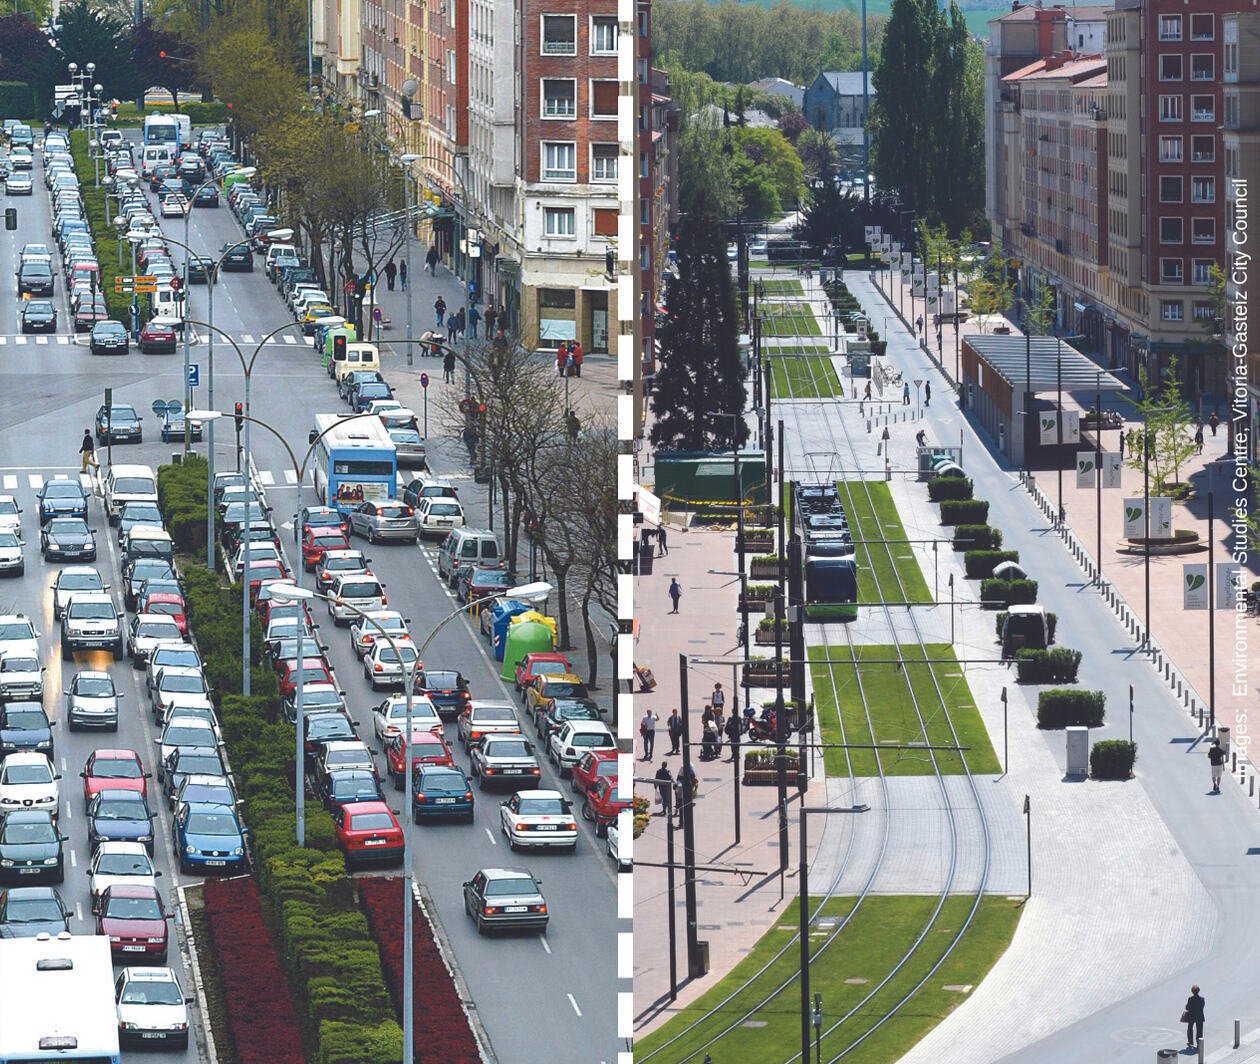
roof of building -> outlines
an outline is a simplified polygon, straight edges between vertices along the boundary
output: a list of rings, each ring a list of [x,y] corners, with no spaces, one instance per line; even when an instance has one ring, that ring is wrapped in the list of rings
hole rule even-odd
[[[1104,20],[1108,12],[1115,9],[1109,5],[1080,5],[1067,8],[1058,4],[1046,8],[1039,4],[1022,4],[1013,10],[991,19],[990,23],[999,21],[1005,23],[1035,20],[1037,11],[1046,11],[1063,14],[1065,19],[1077,22],[1087,21]]]
[[[1125,384],[1075,348],[1066,340],[1050,336],[1034,336],[1030,338],[1013,335],[972,334],[963,335],[962,340],[1010,385],[1024,387],[1027,370],[1031,366],[1030,390],[1034,392],[1054,391],[1061,383],[1063,391],[1116,391],[1125,389]]]
[[[1051,60],[1043,62],[1042,68],[1021,76],[1018,80],[1068,79],[1075,80],[1085,77],[1094,77],[1101,73],[1105,74],[1107,67],[1106,60],[1098,55],[1094,55],[1065,61],[1058,65]]]
[[[1045,68],[1045,59],[1039,59],[1006,75],[1002,79],[1003,83],[1022,79],[1026,76]]]
[[[863,92],[863,76],[861,71],[856,72],[822,72],[819,76],[827,81],[835,92],[839,95],[850,96],[860,96]],[[876,94],[871,73],[869,71],[866,76],[868,89],[871,96]]]
[[[1087,78],[1076,83],[1076,88],[1106,88],[1108,84],[1108,77],[1105,69],[1103,72],[1095,76]]]
[[[804,89],[787,80],[777,77],[766,77],[750,83],[750,87],[758,91],[790,99],[799,105],[803,99]]]

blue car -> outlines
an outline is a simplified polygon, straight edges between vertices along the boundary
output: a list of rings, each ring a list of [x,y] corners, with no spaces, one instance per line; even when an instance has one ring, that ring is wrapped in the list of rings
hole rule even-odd
[[[382,382],[368,382],[359,386],[351,395],[351,405],[354,413],[361,413],[365,411],[371,402],[380,399],[393,399],[393,392],[389,385]]]
[[[150,856],[154,853],[153,816],[148,807],[145,797],[137,791],[108,788],[94,795],[88,807],[88,831],[90,848],[94,852],[101,842],[110,841],[142,842]]]
[[[173,841],[181,872],[188,873],[196,871],[244,871],[248,868],[245,844],[246,829],[241,824],[234,806],[204,803],[187,803],[180,806],[174,818]]]
[[[472,822],[474,815],[474,798],[470,782],[462,770],[457,767],[417,765],[414,770],[413,781],[413,822],[420,823],[422,819],[437,816],[461,816]]]
[[[365,801],[385,801],[381,791],[379,781],[374,773],[365,769],[340,769],[328,772],[320,782],[319,792],[325,807],[331,810],[335,807]]]
[[[51,760],[55,754],[50,722],[41,704],[37,702],[9,702],[0,707],[0,761],[10,753],[21,752],[37,752],[46,754]]]
[[[78,479],[57,478],[46,481],[38,492],[39,511],[39,522],[41,527],[54,517],[62,516],[88,518],[88,497]]]

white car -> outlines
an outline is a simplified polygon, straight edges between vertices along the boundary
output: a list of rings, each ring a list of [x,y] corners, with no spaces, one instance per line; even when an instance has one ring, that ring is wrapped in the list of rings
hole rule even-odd
[[[593,750],[617,750],[617,743],[609,728],[603,722],[586,720],[571,720],[566,722],[549,738],[548,755],[563,779],[571,775],[573,766],[587,752]]]
[[[572,854],[577,844],[577,823],[568,801],[560,792],[551,790],[529,790],[516,793],[500,805],[500,826],[513,851],[524,848],[563,848]]]
[[[399,410],[404,409],[403,405],[400,401],[393,399],[380,399],[371,401],[368,405],[367,410],[368,413],[380,415],[389,410]]]
[[[182,634],[176,623],[169,616],[158,614],[137,614],[133,619],[127,636],[127,650],[132,658],[133,668],[143,669],[148,657],[157,645],[163,642],[171,642],[182,639]]]
[[[57,782],[61,777],[54,770],[49,758],[44,753],[26,752],[12,752],[0,762],[0,811],[28,808],[46,810],[50,812],[55,823],[59,812],[59,794]]]
[[[96,912],[100,895],[109,887],[116,885],[156,887],[157,874],[152,861],[143,843],[119,841],[103,841],[98,844],[89,869],[89,888],[92,901],[92,911]]]
[[[466,523],[463,507],[457,500],[449,498],[422,498],[417,501],[416,514],[420,524],[422,538],[443,539],[453,528],[464,527]]]
[[[618,825],[614,823],[606,829],[606,851],[618,871],[630,871],[632,867],[632,858],[628,855],[622,855],[619,840],[619,830]]]
[[[361,614],[382,611],[388,604],[384,587],[373,574],[337,576],[334,580],[329,593],[328,611],[337,626],[344,626]]]
[[[109,672],[85,670],[75,674],[66,693],[66,717],[68,726],[72,731],[79,727],[101,727],[117,731],[121,697]]]
[[[0,495],[0,528],[11,530],[21,536],[21,518],[22,510],[13,495]]]
[[[45,670],[37,657],[11,652],[0,656],[0,701],[42,701],[44,688],[43,675]]]
[[[194,646],[182,640],[178,641],[167,641],[156,646],[150,654],[146,667],[146,691],[151,698],[157,674],[164,668],[172,666],[201,669],[202,663],[198,652]]]
[[[163,730],[162,736],[154,741],[158,748],[158,761],[164,765],[175,749],[183,747],[204,747],[215,748],[221,745],[214,727],[201,719],[177,716],[170,719]]]
[[[22,613],[0,615],[0,655],[16,654],[25,657],[39,658],[38,632],[30,619]]]
[[[172,967],[125,967],[115,983],[120,1045],[134,1041],[145,1046],[161,1043],[186,1049],[189,1036],[188,1002]]]
[[[53,593],[53,616],[55,620],[60,618],[72,595],[81,592],[101,592],[109,589],[97,569],[86,565],[70,565],[61,569],[51,589]]]
[[[418,667],[418,652],[410,640],[393,645],[382,639],[362,658],[364,675],[374,691],[384,687],[402,687],[407,679]]]
[[[190,208],[187,200],[182,194],[174,193],[166,196],[162,199],[160,213],[162,217],[184,217]]]
[[[18,576],[23,575],[25,570],[23,551],[24,542],[21,538],[19,533],[10,529],[0,528],[0,573]]]
[[[377,740],[383,745],[387,739],[402,733],[406,722],[406,699],[402,694],[389,697],[372,709],[373,732]],[[435,705],[426,696],[415,696],[412,700],[412,718],[413,730],[427,730],[443,734],[443,723]]]
[[[150,693],[154,719],[159,724],[185,708],[213,709],[210,699],[210,689],[200,668],[167,666],[158,670]]]
[[[325,550],[315,568],[315,579],[319,591],[327,592],[336,578],[340,576],[369,573],[369,561],[361,551],[355,549]],[[357,618],[351,622],[352,626],[357,623]]]
[[[283,561],[278,548],[271,542],[255,542],[250,543],[249,550],[251,566],[267,560]],[[238,547],[233,563],[234,570],[238,576],[242,572],[244,564],[244,545]]]
[[[33,182],[31,176],[25,173],[11,173],[5,180],[5,187],[6,195],[12,196],[19,195],[31,195],[33,191]]]
[[[382,630],[396,641],[406,640],[411,642],[411,636],[407,626],[409,621],[396,611],[377,611],[367,615],[374,624],[363,618],[355,617],[350,623],[350,637],[356,657],[360,659],[370,650],[381,637]]]

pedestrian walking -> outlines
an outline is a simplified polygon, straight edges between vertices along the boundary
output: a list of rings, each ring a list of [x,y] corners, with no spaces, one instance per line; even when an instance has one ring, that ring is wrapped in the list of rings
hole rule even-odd
[[[557,376],[563,378],[568,360],[569,353],[568,348],[566,343],[562,341],[557,348],[556,358]]]
[[[571,347],[570,354],[573,361],[574,371],[573,375],[579,379],[581,376],[581,370],[583,362],[583,354],[580,342],[576,340]]]
[[[1200,986],[1192,985],[1191,994],[1187,1000],[1181,1019],[1186,1023],[1188,1048],[1196,1047],[1201,1040],[1203,1031],[1205,1000],[1200,993]]]
[[[658,556],[664,556],[668,554],[666,529],[663,523],[658,527],[657,532]]]
[[[909,381],[903,383],[903,405],[907,406],[911,404]]]
[[[580,434],[580,421],[574,410],[570,409],[566,415],[566,426],[569,442],[572,444],[577,442]]]
[[[1223,773],[1223,768],[1228,756],[1218,739],[1213,739],[1213,743],[1207,753],[1209,759],[1212,785],[1212,794],[1220,794],[1220,783]]]
[[[923,331],[924,325],[924,319],[921,314],[915,321],[915,335]]]
[[[742,731],[742,725],[739,715],[733,712],[726,720],[724,729],[731,751],[731,756],[728,760],[732,762],[737,760]]]
[[[919,447],[926,447],[926,430],[920,429],[916,435],[916,442]]]
[[[431,276],[435,276],[436,272],[436,266],[439,260],[439,254],[435,245],[431,245],[427,251],[425,260],[426,266],[429,270]]]
[[[1202,426],[1201,425],[1196,428],[1196,431],[1194,437],[1194,441],[1196,449],[1196,455],[1201,455],[1203,451],[1204,441]]]
[[[869,401],[872,397],[872,386],[869,380],[864,387],[863,399]]]
[[[655,735],[658,716],[649,709],[645,712],[640,724],[640,734],[643,740],[644,754],[643,761],[650,762],[653,758]]]
[[[931,394],[931,388],[930,381],[925,381],[925,386],[924,390],[925,398],[925,407],[930,406]]]
[[[477,331],[480,318],[480,314],[475,305],[469,309],[468,320],[470,338],[476,339],[478,335]]]
[[[398,277],[401,289],[406,292],[408,286],[407,282],[408,272],[408,266],[405,259],[398,265]]]
[[[444,378],[444,383],[454,383],[454,372],[456,365],[456,358],[454,352],[448,350],[445,355],[443,362]]]
[[[443,329],[445,322],[447,305],[440,294],[434,302],[434,306],[436,325],[436,329]]]
[[[716,759],[718,755],[718,734],[715,721],[711,718],[704,722],[701,749],[701,760],[706,762]]]
[[[494,334],[494,330],[497,314],[493,303],[488,304],[483,316],[485,324],[485,338],[492,339]]]
[[[710,703],[714,709],[720,712],[725,708],[725,694],[720,683],[715,683],[713,691],[710,698]]]
[[[716,740],[718,752],[720,753],[724,735],[726,722],[721,710],[715,710],[713,721],[716,734]]]
[[[667,818],[672,815],[672,796],[674,781],[668,765],[663,763],[655,774],[656,786],[658,792],[657,799],[661,809],[661,814]]]
[[[1216,413],[1214,411],[1208,419],[1208,423],[1214,438],[1216,436],[1219,423],[1219,419]]]
[[[83,439],[80,446],[81,460],[81,473],[86,472],[89,466],[99,469],[99,464],[95,457],[95,445],[90,429],[85,429]]]
[[[682,593],[682,589],[676,578],[672,578],[669,586],[668,593],[674,606],[670,612],[675,614],[679,613],[679,604]]]
[[[683,722],[677,708],[672,708],[667,722],[666,729],[671,743],[670,754],[680,754],[680,744],[683,733]]]
[[[462,306],[456,313],[454,317],[454,326],[452,330],[452,340],[458,335],[463,335],[466,327],[466,309]]]
[[[1125,444],[1126,442],[1126,434],[1122,430],[1119,434],[1119,454],[1122,463],[1124,459]]]
[[[388,291],[394,291],[395,287],[398,269],[396,264],[392,258],[385,265],[384,270]]]

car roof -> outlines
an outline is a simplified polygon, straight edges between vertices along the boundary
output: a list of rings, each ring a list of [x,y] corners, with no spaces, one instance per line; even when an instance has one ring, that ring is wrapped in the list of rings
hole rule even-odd
[[[348,814],[390,812],[388,805],[384,802],[379,800],[371,800],[362,802],[348,803],[341,808]]]
[[[91,756],[99,760],[140,760],[138,753],[134,750],[123,748],[102,748],[93,751]]]
[[[123,854],[137,856],[142,854],[147,857],[149,856],[145,845],[139,842],[104,840],[98,843],[97,850],[98,855],[102,853]]]
[[[354,750],[362,753],[370,757],[370,752],[365,744],[360,740],[337,740],[324,745],[325,752],[343,752],[349,750]]]
[[[583,683],[580,677],[572,673],[550,673],[539,676],[539,683],[543,684],[560,683]]]
[[[86,678],[95,679],[112,679],[110,672],[95,670],[83,670],[75,674],[74,679]]]
[[[11,764],[28,763],[50,763],[48,756],[44,753],[31,751],[16,751],[10,753],[0,762],[0,766]]]
[[[515,878],[535,880],[533,873],[526,869],[518,867],[488,867],[479,870],[479,874],[491,879],[502,879]]]
[[[223,803],[201,802],[194,802],[190,803],[185,803],[191,812],[194,811],[200,813],[230,815],[234,818],[236,817],[236,811],[234,807]]]
[[[157,890],[155,885],[122,883],[112,884],[107,889],[113,897],[148,898],[157,896]]]
[[[611,736],[611,732],[607,725],[601,721],[587,720],[570,720],[565,722],[565,727],[577,732],[597,732],[607,734]]]
[[[123,969],[123,977],[129,981],[144,982],[178,983],[177,977],[171,967],[140,967],[127,967]]]

